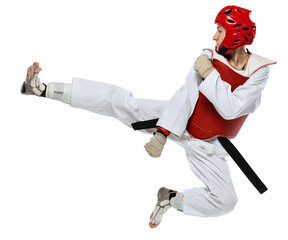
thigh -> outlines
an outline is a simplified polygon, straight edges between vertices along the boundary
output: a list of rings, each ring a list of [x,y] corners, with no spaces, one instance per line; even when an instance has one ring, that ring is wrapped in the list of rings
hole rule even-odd
[[[157,100],[143,99],[135,98],[131,92],[118,86],[95,81],[86,80],[84,79],[74,78],[72,88],[72,95],[71,106],[83,109],[106,116],[114,117],[125,124],[130,127],[132,122],[147,120],[155,118],[159,118],[164,109],[167,105],[168,102],[164,100]]]
[[[221,146],[217,144],[217,140],[211,141],[213,142],[208,142],[196,139],[188,138],[180,143],[185,148],[188,161],[190,167],[193,172],[205,185],[210,192],[219,195],[224,195],[228,192],[233,193],[235,192],[229,168],[225,157],[227,154],[225,150]]]

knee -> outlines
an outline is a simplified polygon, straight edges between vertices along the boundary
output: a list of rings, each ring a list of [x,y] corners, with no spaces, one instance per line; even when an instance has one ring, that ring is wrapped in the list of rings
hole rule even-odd
[[[219,203],[219,206],[221,214],[222,215],[226,214],[232,211],[235,207],[238,201],[236,194],[232,193],[228,193],[230,194],[226,194],[218,199]]]
[[[226,191],[228,190],[224,191],[218,192],[218,194],[212,193],[209,194],[211,198],[210,201],[213,202],[214,208],[215,211],[212,214],[213,217],[218,217],[227,214],[233,210],[234,210],[235,207],[238,201],[235,191]]]

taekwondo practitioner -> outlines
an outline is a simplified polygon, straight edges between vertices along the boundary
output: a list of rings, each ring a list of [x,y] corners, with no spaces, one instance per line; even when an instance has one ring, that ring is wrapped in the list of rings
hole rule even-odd
[[[261,93],[265,86],[269,75],[269,66],[275,62],[250,52],[244,46],[252,44],[256,33],[256,26],[249,16],[251,11],[237,6],[227,6],[220,11],[216,17],[217,30],[213,38],[216,43],[215,49],[205,49],[195,62],[187,76],[185,83],[172,97],[169,101],[143,99],[135,98],[132,93],[120,87],[105,83],[77,78],[73,78],[72,84],[56,82],[45,85],[41,83],[38,74],[42,70],[37,62],[28,68],[26,79],[21,88],[22,94],[41,96],[63,102],[77,108],[88,110],[103,115],[113,117],[130,127],[132,123],[156,119],[155,129],[143,129],[142,132],[153,134],[151,139],[144,147],[151,157],[159,157],[168,138],[185,149],[188,162],[193,173],[204,183],[206,187],[196,187],[180,191],[176,191],[162,187],[158,190],[157,203],[150,217],[149,225],[152,229],[159,225],[165,212],[172,207],[188,215],[203,217],[217,217],[228,213],[233,210],[237,202],[237,198],[225,157],[229,156],[217,137],[224,137],[230,139],[236,136],[248,115],[256,110],[260,104],[261,98]]]

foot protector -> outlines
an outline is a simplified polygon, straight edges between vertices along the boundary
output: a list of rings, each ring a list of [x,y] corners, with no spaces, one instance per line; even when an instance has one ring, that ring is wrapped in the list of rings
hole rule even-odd
[[[164,187],[163,187],[159,189],[157,197],[157,203],[150,217],[149,227],[154,228],[156,227],[161,223],[163,216],[171,206],[171,204],[170,200],[174,197],[176,196],[176,191],[171,190]]]

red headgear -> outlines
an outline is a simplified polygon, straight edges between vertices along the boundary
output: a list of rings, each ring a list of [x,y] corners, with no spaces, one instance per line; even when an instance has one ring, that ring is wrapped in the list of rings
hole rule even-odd
[[[252,22],[249,16],[252,11],[236,6],[226,6],[219,12],[214,22],[223,26],[226,31],[226,35],[222,43],[220,44],[218,52],[219,54],[223,55],[227,54],[231,52],[235,49],[241,46],[246,45],[251,45],[255,37],[256,31],[256,23]]]

